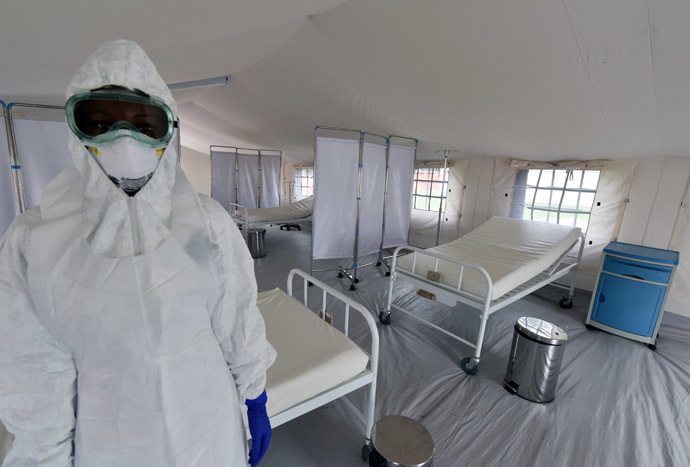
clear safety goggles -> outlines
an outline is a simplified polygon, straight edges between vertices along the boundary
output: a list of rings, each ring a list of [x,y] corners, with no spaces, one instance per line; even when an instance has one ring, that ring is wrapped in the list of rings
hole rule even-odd
[[[166,145],[172,137],[176,123],[172,110],[162,101],[139,92],[119,88],[117,89],[105,89],[76,94],[70,97],[66,104],[66,117],[69,127],[83,142],[97,146],[106,146],[125,134],[132,137],[142,144],[151,147],[160,147]],[[119,130],[130,130],[125,132]]]

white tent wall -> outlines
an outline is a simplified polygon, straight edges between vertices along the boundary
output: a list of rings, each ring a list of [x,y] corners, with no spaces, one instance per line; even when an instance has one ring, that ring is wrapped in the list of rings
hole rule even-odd
[[[687,259],[690,258],[690,184],[684,195],[682,203],[670,243],[670,248],[680,252],[681,261],[679,263],[671,290],[672,294],[667,303],[667,308],[678,313],[690,316],[690,261]]]
[[[494,174],[496,159],[491,157],[476,157],[469,159],[468,163],[464,196],[460,220],[459,236],[463,236],[476,228],[488,219],[490,216],[492,185]]]
[[[510,213],[515,179],[518,169],[511,166],[511,160],[507,159],[496,159],[494,169],[493,180],[491,189],[490,210],[487,217],[496,216],[507,217]]]
[[[460,238],[460,221],[462,215],[469,159],[457,159],[449,158],[448,191],[445,211],[441,219],[441,232],[439,238],[439,245]],[[427,211],[412,209],[409,238],[409,243],[415,246],[426,248],[435,246],[438,223],[438,211]],[[416,167],[444,165],[442,161],[425,161],[419,160]]]
[[[208,153],[203,153],[187,147],[181,146],[181,166],[192,184],[198,192],[211,197],[211,159]]]

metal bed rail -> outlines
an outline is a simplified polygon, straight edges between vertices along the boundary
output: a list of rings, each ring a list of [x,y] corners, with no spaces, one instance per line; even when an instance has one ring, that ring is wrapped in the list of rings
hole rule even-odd
[[[369,385],[369,391],[367,400],[366,415],[361,414],[353,404],[346,400],[347,405],[352,409],[365,424],[364,449],[371,449],[371,433],[374,421],[378,366],[379,360],[379,338],[378,329],[370,311],[358,302],[336,290],[307,273],[299,269],[292,269],[288,275],[287,284],[287,294],[293,298],[293,281],[296,275],[302,278],[304,286],[303,305],[308,308],[308,285],[312,284],[322,290],[322,318],[326,320],[326,309],[327,299],[329,295],[344,303],[345,307],[344,316],[345,321],[344,330],[345,337],[349,335],[349,321],[351,309],[360,314],[364,319],[368,327],[371,336],[370,367],[370,373],[363,375],[360,379],[361,384],[357,385],[358,376],[346,384],[350,384],[352,389],[340,395],[343,395],[365,385]],[[325,400],[312,408],[318,407],[329,401]],[[334,400],[338,396],[329,400]]]
[[[229,205],[229,212],[233,220],[243,225],[244,234],[247,242],[249,241],[249,222],[248,211],[246,207],[240,204],[231,202]]]
[[[475,349],[474,355],[461,361],[461,368],[469,375],[477,374],[487,322],[489,315],[542,287],[568,274],[573,271],[570,287],[554,284],[560,287],[569,289],[569,295],[560,300],[559,304],[563,309],[571,307],[579,267],[583,253],[585,241],[584,234],[580,233],[580,238],[569,247],[549,268],[500,297],[492,301],[493,282],[487,271],[480,266],[447,257],[437,253],[403,244],[394,250],[388,294],[387,305],[378,315],[382,324],[390,324],[394,281],[399,277],[412,283],[416,286],[427,288],[438,294],[441,302],[452,307],[458,301],[481,310],[480,321],[476,345],[444,329],[397,306],[395,308],[466,344]],[[434,258],[434,272],[438,272],[439,265],[441,261],[459,266],[459,278],[455,288],[439,282],[433,281],[422,275],[415,273],[418,255]],[[486,290],[483,296],[461,290],[465,268],[473,269],[479,272],[486,282]],[[411,271],[397,268],[397,260],[403,250],[411,251],[413,255]],[[579,241],[580,246],[576,261],[561,267]],[[434,300],[437,295],[431,294]]]

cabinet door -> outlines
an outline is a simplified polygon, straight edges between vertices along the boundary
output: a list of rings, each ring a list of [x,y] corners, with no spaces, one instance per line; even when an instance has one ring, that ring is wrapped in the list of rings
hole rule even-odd
[[[665,287],[658,285],[643,283],[601,273],[591,317],[592,320],[623,331],[648,337],[652,335],[665,293]]]

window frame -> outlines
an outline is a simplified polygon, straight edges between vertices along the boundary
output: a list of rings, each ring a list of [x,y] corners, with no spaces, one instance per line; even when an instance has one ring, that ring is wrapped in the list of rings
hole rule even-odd
[[[299,197],[304,198],[313,195],[314,191],[314,166],[300,166],[295,168],[294,179],[294,196],[295,198]],[[311,187],[307,185],[303,184],[303,180],[308,180],[312,179]],[[301,173],[304,169],[311,175],[303,176],[302,177]],[[304,188],[312,192],[309,194],[302,194]],[[300,189],[300,194],[297,194],[297,190],[298,186]]]
[[[547,212],[545,222],[550,222],[552,214],[556,213],[556,224],[563,225],[569,225],[561,222],[561,214],[573,214],[573,226],[578,226],[578,216],[584,215],[588,216],[587,225],[582,231],[586,231],[589,227],[589,221],[594,205],[594,196],[589,210],[581,209],[582,193],[589,193],[596,195],[601,175],[601,169],[568,169],[546,168],[542,169],[536,168],[526,168],[519,171],[525,170],[527,174],[524,185],[515,185],[513,189],[514,194],[517,188],[525,191],[525,200],[521,203],[511,202],[511,217],[513,211],[512,206],[522,206],[523,210],[522,219],[526,219],[524,210],[528,208],[530,212],[529,219],[534,220],[535,211]],[[597,189],[583,188],[586,171],[598,172],[597,181]],[[577,201],[574,209],[562,208],[566,192],[577,193]],[[548,207],[535,206],[538,193],[540,191],[550,191]],[[557,170],[566,170],[563,187],[555,185],[556,174]],[[574,187],[568,183],[574,171],[582,172],[579,182],[579,186]],[[551,180],[548,186],[540,186],[545,171],[551,171]],[[530,171],[538,173],[536,184],[528,184]],[[530,202],[527,202],[527,193],[528,189],[533,189],[534,193]],[[554,192],[560,192],[560,199],[554,208]]]
[[[448,194],[449,173],[450,167],[436,166],[419,166],[414,169],[413,179],[412,202],[412,208],[419,211],[432,212],[438,212],[437,209],[431,209],[431,199],[440,199],[440,208],[445,212]],[[427,193],[418,193],[419,183],[420,182],[429,184],[429,188]],[[435,196],[433,188],[434,184],[441,184],[441,196]],[[417,208],[418,197],[424,199],[426,208]],[[421,179],[420,176],[421,171],[426,171],[431,175],[431,179]],[[440,181],[432,179],[437,170],[443,176]]]

